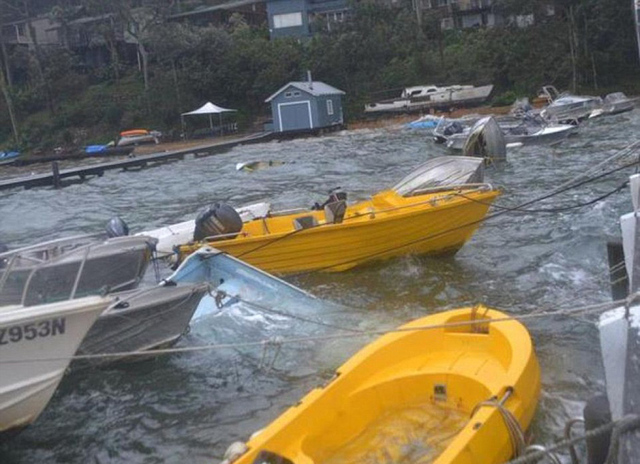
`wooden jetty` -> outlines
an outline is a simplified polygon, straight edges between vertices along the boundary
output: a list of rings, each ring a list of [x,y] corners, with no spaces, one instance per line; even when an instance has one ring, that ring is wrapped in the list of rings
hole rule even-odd
[[[192,147],[184,149],[147,155],[137,156],[126,159],[63,170],[59,170],[57,162],[52,162],[52,172],[8,179],[0,179],[0,190],[12,189],[21,187],[28,188],[47,186],[61,187],[64,179],[71,179],[71,183],[81,182],[90,177],[101,177],[107,170],[127,170],[142,169],[148,166],[162,164],[183,159],[188,155],[201,156],[208,156],[233,147],[244,144],[268,141],[274,136],[272,132],[264,132],[241,138]]]

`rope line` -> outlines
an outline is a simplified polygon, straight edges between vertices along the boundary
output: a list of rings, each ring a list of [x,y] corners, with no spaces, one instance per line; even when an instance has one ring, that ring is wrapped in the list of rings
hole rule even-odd
[[[345,334],[332,334],[301,337],[282,338],[278,337],[277,343],[282,345],[300,343],[335,340],[348,338],[380,335],[462,327],[472,327],[478,325],[490,324],[513,321],[522,321],[545,317],[581,315],[598,313],[624,305],[628,299],[591,305],[570,309],[547,310],[516,316],[507,316],[496,318],[453,322],[412,327],[408,328],[404,327],[356,332]],[[47,362],[65,360],[113,358],[132,356],[144,356],[166,354],[195,352],[254,347],[262,347],[275,344],[273,339],[266,339],[257,341],[214,344],[159,349],[148,351],[138,351],[77,355],[65,357],[56,357],[34,358],[23,360],[14,359],[0,360],[0,364],[16,364],[32,362]]]
[[[616,421],[612,421],[608,423],[588,431],[583,435],[574,438],[564,439],[553,445],[542,450],[533,452],[509,461],[504,464],[534,464],[546,457],[551,453],[561,450],[600,435],[613,431],[611,444],[609,449],[609,453],[605,462],[607,464],[615,464],[618,460],[612,456],[617,456],[617,451],[618,445],[613,441],[613,437],[617,436],[618,443],[620,435],[640,427],[640,416],[631,413]]]

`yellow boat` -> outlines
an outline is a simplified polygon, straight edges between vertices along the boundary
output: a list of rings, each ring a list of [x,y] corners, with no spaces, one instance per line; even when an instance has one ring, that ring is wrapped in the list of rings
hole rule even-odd
[[[246,444],[234,444],[225,463],[244,464],[268,463],[291,464],[375,464],[390,463],[479,464],[502,463],[513,457],[515,448],[513,433],[527,429],[534,415],[540,390],[540,371],[530,336],[523,325],[500,312],[480,306],[443,312],[419,319],[383,336],[363,349],[338,369],[332,381],[322,388],[315,389],[264,429],[254,434]],[[481,321],[509,318],[505,321],[489,323]]]
[[[469,240],[485,216],[492,202],[500,193],[489,184],[482,183],[482,159],[462,157],[439,157],[423,165],[392,188],[374,195],[369,200],[347,205],[343,196],[333,194],[329,201],[316,210],[297,210],[293,212],[274,213],[241,224],[242,229],[225,234],[210,237],[211,245],[268,272],[283,274],[320,270],[342,271],[367,262],[407,254],[453,254]],[[202,241],[179,246],[178,260],[202,247]]]

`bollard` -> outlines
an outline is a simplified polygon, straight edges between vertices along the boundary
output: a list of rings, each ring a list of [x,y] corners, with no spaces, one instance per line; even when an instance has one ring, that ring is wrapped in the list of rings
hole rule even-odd
[[[58,189],[61,187],[60,178],[59,168],[58,163],[57,161],[53,161],[52,164],[53,184],[54,189]]]

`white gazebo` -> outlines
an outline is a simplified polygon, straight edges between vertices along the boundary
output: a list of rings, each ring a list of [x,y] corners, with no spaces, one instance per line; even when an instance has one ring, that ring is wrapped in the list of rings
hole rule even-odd
[[[181,114],[181,118],[184,126],[184,116],[197,115],[208,115],[209,118],[210,128],[213,133],[213,121],[212,114],[219,114],[219,119],[221,130],[222,132],[222,113],[227,112],[235,112],[238,110],[220,107],[210,102],[208,102],[201,107],[195,110]]]

